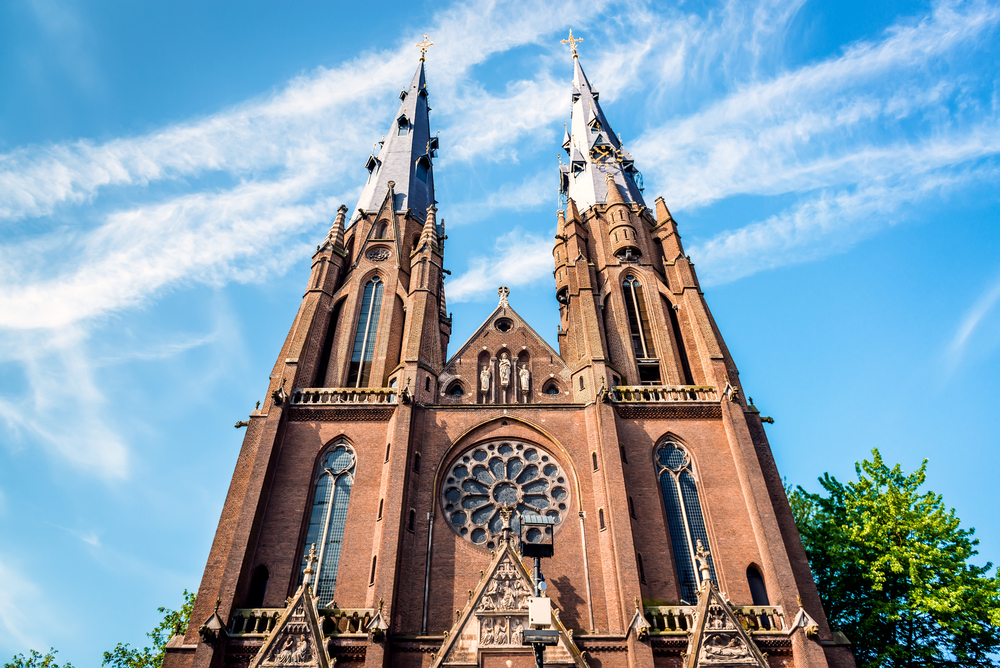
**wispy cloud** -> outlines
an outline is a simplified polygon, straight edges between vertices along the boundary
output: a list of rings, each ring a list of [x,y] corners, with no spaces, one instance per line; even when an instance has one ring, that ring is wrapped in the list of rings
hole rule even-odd
[[[1000,276],[998,276],[983,292],[972,306],[963,316],[955,334],[947,349],[947,355],[952,366],[957,365],[965,355],[968,345],[974,334],[982,323],[1000,302]]]
[[[47,609],[38,586],[15,564],[4,555],[0,555],[0,627],[6,632],[1,635],[9,639],[14,643],[2,642],[3,646],[13,653],[16,647],[43,647],[40,636],[38,620],[44,618]]]
[[[446,292],[448,299],[454,302],[468,301],[488,295],[501,285],[512,287],[527,285],[552,272],[552,243],[550,239],[527,233],[520,229],[515,229],[497,238],[492,254],[488,256],[476,256],[470,259],[468,271],[446,282]]]

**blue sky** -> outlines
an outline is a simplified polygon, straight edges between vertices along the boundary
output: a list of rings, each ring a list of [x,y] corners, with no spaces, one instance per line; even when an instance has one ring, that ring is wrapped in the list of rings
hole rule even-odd
[[[0,656],[52,645],[79,668],[95,665],[118,640],[141,644],[159,605],[177,606],[182,588],[197,588],[243,434],[232,427],[262,398],[271,366],[302,296],[312,248],[324,237],[339,204],[356,205],[371,145],[384,134],[417,62],[415,44],[426,31],[434,42],[427,63],[432,129],[441,133],[435,172],[440,212],[448,227],[446,291],[459,345],[495,307],[497,285],[511,286],[511,303],[553,344],[557,318],[551,255],[557,199],[557,153],[570,108],[571,61],[561,40],[570,27],[581,37],[580,56],[610,121],[644,174],[648,202],[661,194],[671,208],[749,395],[776,423],[766,427],[781,473],[814,490],[816,477],[828,471],[844,479],[873,446],[911,470],[930,458],[929,483],[982,538],[980,561],[1000,561],[1000,526],[991,492],[999,462],[994,379],[1000,376],[1000,207],[995,185],[1000,167],[1000,6],[991,3],[797,2],[651,4],[642,2],[413,4],[302,2],[14,2],[0,4],[0,499]]]

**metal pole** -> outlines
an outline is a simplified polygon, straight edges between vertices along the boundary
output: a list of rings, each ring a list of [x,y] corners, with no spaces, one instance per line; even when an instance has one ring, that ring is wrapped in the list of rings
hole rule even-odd
[[[541,558],[536,556],[534,559],[534,595],[539,598],[542,594],[540,586],[541,582]],[[533,646],[536,668],[543,668],[544,645],[536,642]]]

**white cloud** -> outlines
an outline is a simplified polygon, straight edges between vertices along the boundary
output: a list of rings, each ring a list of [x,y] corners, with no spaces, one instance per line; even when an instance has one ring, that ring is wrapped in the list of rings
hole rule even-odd
[[[22,651],[30,647],[45,647],[37,631],[41,626],[38,621],[50,613],[50,609],[46,606],[39,589],[25,573],[5,556],[0,555],[0,627],[6,631],[0,637],[6,638],[0,645],[12,653]]]
[[[997,277],[983,292],[969,310],[965,313],[953,338],[948,347],[947,352],[952,366],[956,365],[965,354],[969,342],[986,317],[990,314],[1000,301],[1000,277]]]
[[[486,296],[499,286],[518,287],[533,283],[553,271],[552,240],[522,231],[519,227],[497,238],[492,254],[488,256],[477,256],[470,258],[468,271],[446,282],[446,297],[453,302],[469,301]]]
[[[938,60],[960,49],[970,49],[1000,21],[1000,8],[976,4],[965,13],[943,4],[927,19],[915,25],[894,28],[883,41],[855,45],[839,57],[740,88],[701,112],[665,123],[641,136],[632,149],[657,191],[665,194],[674,208],[702,206],[736,194],[778,194],[862,182],[872,174],[903,173],[935,166],[905,159],[908,149],[916,156],[963,161],[996,151],[995,110],[968,108],[966,122],[956,125],[947,106],[950,98],[963,95],[952,72],[934,70]],[[915,137],[901,138],[902,130],[892,127],[903,118],[922,120],[923,115],[931,128]],[[897,137],[897,145],[881,145],[877,136]],[[968,150],[981,141],[984,151]]]
[[[105,479],[120,479],[127,475],[130,465],[130,454],[127,445],[107,420],[105,414],[107,399],[99,386],[91,360],[86,350],[83,332],[68,329],[56,335],[41,338],[25,332],[8,332],[0,338],[1,362],[19,364],[25,373],[28,390],[23,396],[0,398],[0,419],[6,426],[10,446],[25,439],[39,443],[63,463]]]

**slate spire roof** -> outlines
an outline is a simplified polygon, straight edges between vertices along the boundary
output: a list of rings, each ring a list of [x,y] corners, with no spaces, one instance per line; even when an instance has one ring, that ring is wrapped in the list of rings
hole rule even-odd
[[[434,195],[432,162],[438,145],[438,139],[430,135],[428,97],[425,76],[425,61],[421,58],[410,85],[400,93],[401,104],[384,139],[368,159],[366,166],[369,172],[369,179],[362,192],[356,211],[373,212],[381,208],[387,194],[389,181],[393,181],[395,198],[393,209],[397,211],[411,209],[413,216],[421,220],[425,218],[427,208],[435,202]]]
[[[599,103],[599,93],[594,90],[584,72],[578,56],[574,53],[573,59],[574,71],[572,98],[573,102],[569,136],[564,137],[563,148],[569,158],[569,164],[560,166],[560,192],[574,200],[581,212],[596,203],[604,203],[607,199],[609,181],[607,177],[611,174],[624,202],[644,204],[637,179],[641,178],[635,169],[633,158],[622,146],[607,120]]]

